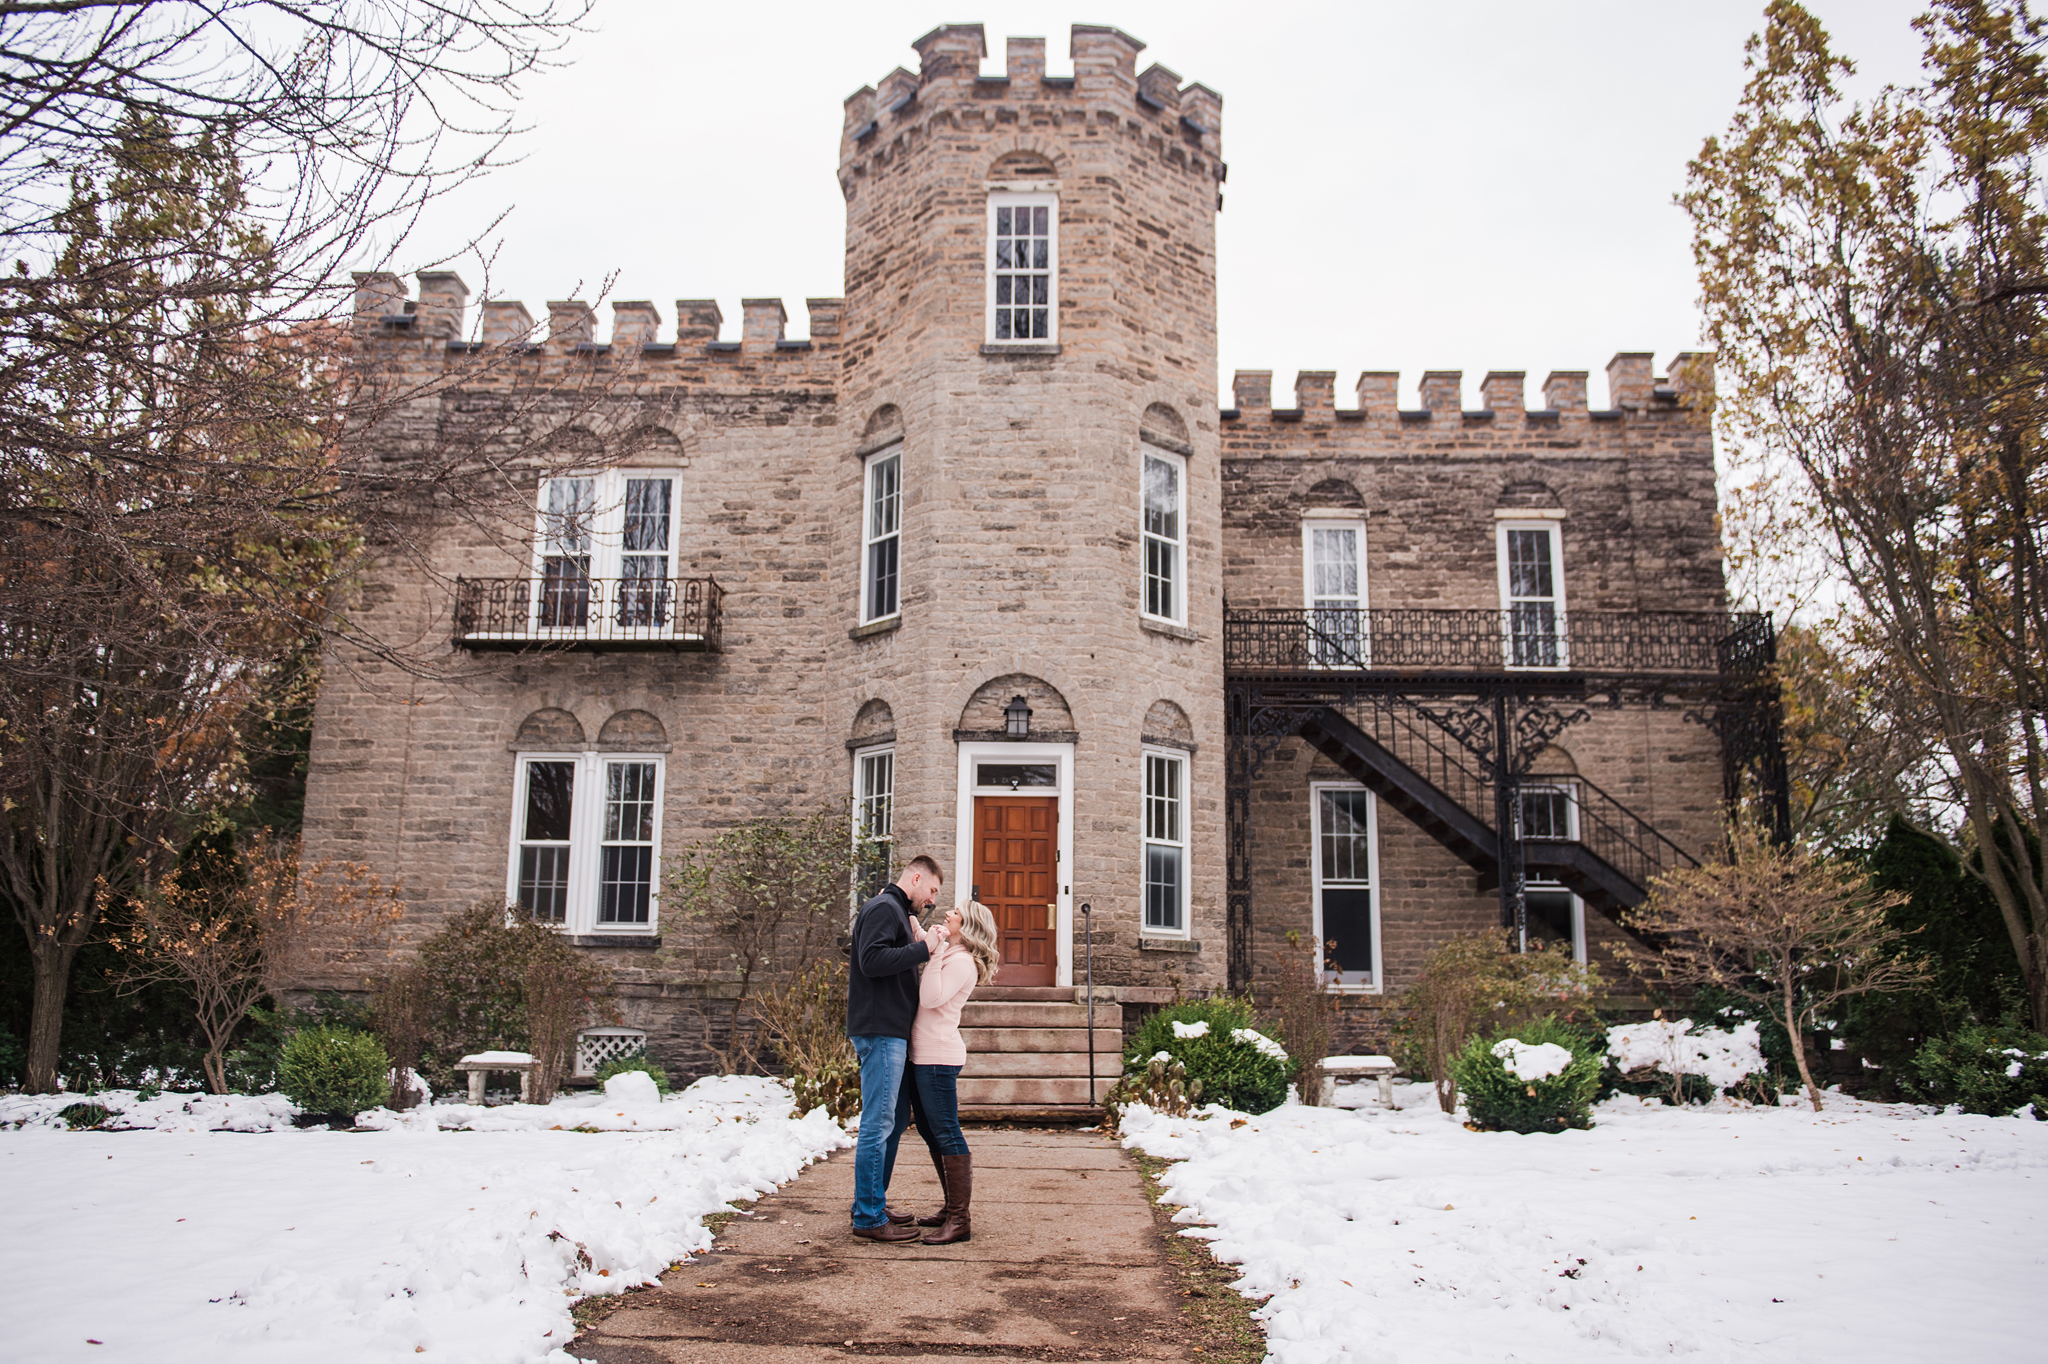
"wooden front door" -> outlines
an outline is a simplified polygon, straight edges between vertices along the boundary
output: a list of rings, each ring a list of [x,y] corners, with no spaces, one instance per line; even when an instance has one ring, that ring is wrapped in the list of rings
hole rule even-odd
[[[974,883],[979,889],[980,902],[989,908],[998,926],[1001,966],[994,983],[1005,986],[1051,986],[1057,982],[1056,896],[1057,797],[975,797]]]

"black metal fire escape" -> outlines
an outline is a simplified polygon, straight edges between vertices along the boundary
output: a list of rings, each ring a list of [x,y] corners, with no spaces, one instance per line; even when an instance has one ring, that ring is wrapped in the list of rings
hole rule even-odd
[[[1234,989],[1253,980],[1251,789],[1275,749],[1297,736],[1472,867],[1482,888],[1498,888],[1502,924],[1526,940],[1525,884],[1532,875],[1570,888],[1592,909],[1612,916],[1642,901],[1654,876],[1694,860],[1635,812],[1580,776],[1572,776],[1569,826],[1524,829],[1531,766],[1558,736],[1603,708],[1680,708],[1686,720],[1710,726],[1722,742],[1724,795],[1760,797],[1782,836],[1789,818],[1771,618],[1760,613],[1582,612],[1314,608],[1225,611],[1229,964]]]

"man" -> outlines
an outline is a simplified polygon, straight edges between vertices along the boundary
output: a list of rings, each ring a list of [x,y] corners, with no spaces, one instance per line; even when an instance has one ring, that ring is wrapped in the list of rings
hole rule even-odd
[[[936,860],[921,854],[908,863],[900,878],[863,905],[854,924],[848,988],[847,1033],[861,1064],[861,1116],[856,1143],[853,1235],[883,1242],[913,1242],[922,1238],[911,1214],[890,1214],[885,1201],[901,1136],[911,1120],[911,1078],[908,1063],[909,1040],[918,1006],[918,967],[933,955],[922,928],[909,916],[930,911],[944,880]]]

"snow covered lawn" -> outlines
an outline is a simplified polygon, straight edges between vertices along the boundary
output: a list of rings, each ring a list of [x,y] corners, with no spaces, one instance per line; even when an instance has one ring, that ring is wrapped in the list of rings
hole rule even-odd
[[[1593,1130],[1533,1135],[1477,1133],[1439,1112],[1427,1085],[1397,1085],[1399,1110],[1285,1107],[1234,1127],[1231,1113],[1172,1120],[1138,1109],[1125,1117],[1125,1144],[1178,1162],[1162,1176],[1169,1195],[1220,1259],[1243,1267],[1242,1291],[1272,1299],[1262,1308],[1273,1364],[1337,1361],[1577,1361],[1689,1355],[1702,1361],[2039,1360],[2047,1356],[2039,1301],[2048,1261],[2048,1123],[1947,1114],[1828,1096],[1828,1109],[1672,1108],[1624,1097],[1598,1106]]]
[[[774,1080],[708,1079],[658,1105],[621,1105],[596,1095],[486,1109],[451,1103],[382,1118],[388,1130],[360,1133],[292,1129],[283,1099],[100,1096],[140,1131],[71,1131],[48,1125],[68,1097],[0,1099],[0,1137],[0,1312],[7,1324],[0,1355],[19,1360],[147,1361],[151,1364],[426,1359],[500,1364],[554,1358],[573,1332],[568,1307],[575,1298],[640,1284],[710,1242],[700,1220],[731,1201],[763,1194],[850,1139],[821,1112],[793,1122],[788,1090]]]

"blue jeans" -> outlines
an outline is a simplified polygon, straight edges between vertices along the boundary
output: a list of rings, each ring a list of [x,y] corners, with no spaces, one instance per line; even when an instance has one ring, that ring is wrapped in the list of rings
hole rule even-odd
[[[861,1035],[850,1038],[861,1066],[862,1088],[861,1119],[857,1134],[854,1169],[856,1185],[851,1218],[855,1227],[876,1227],[887,1222],[886,1196],[901,1137],[912,1117],[911,1079],[907,1063],[908,1039],[881,1035]]]
[[[918,1127],[927,1145],[935,1156],[970,1154],[958,1117],[957,1079],[963,1067],[939,1065],[912,1065],[912,1073]]]

